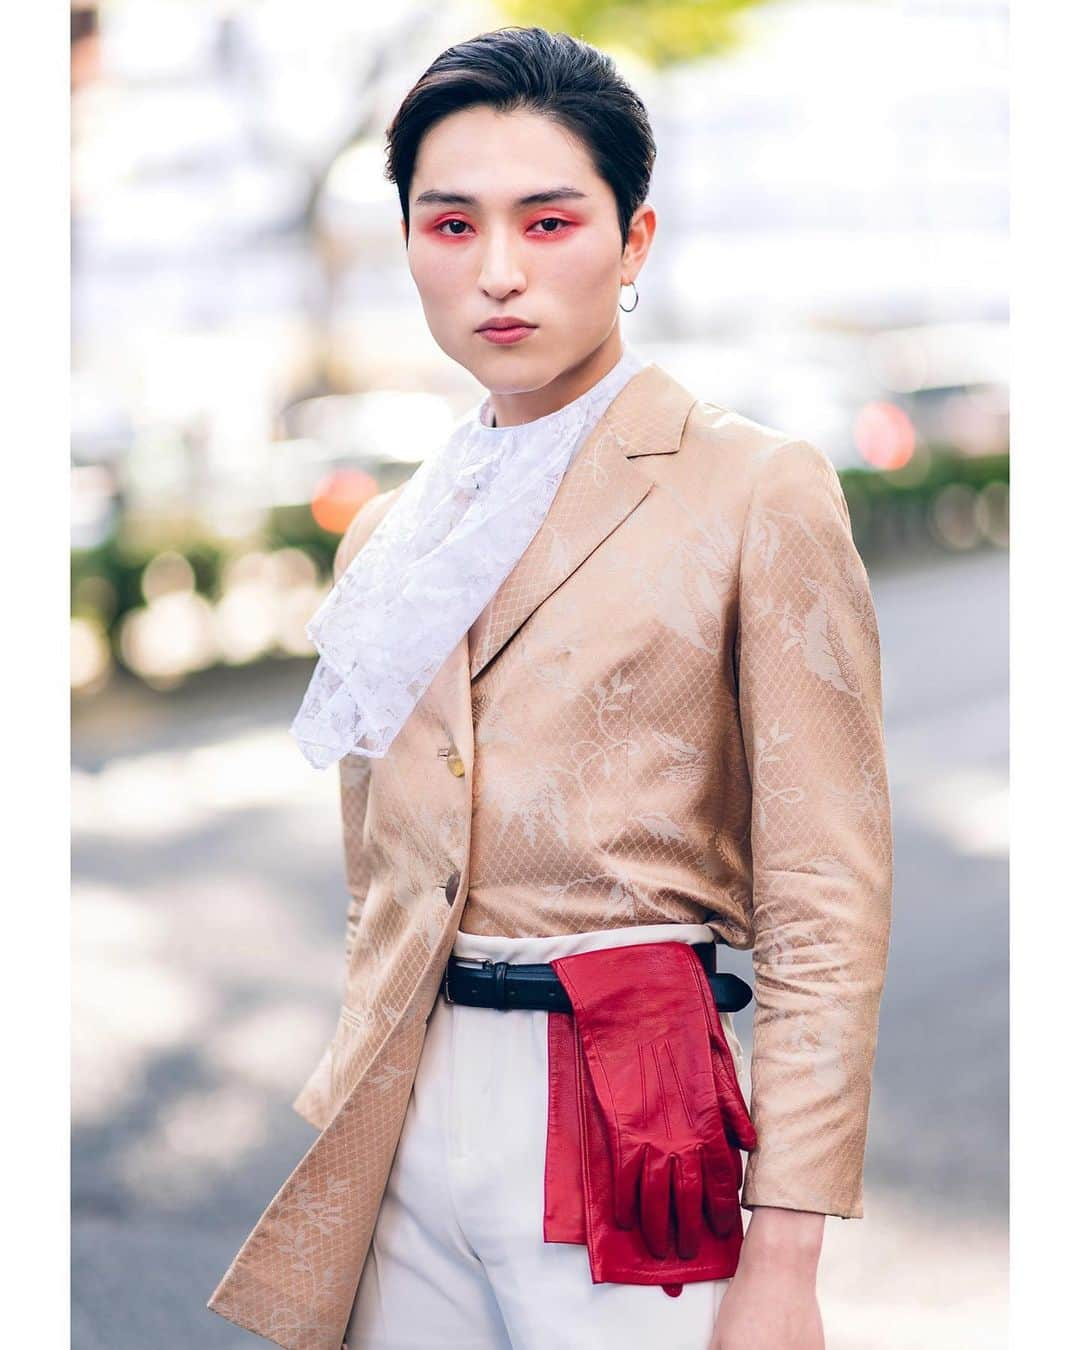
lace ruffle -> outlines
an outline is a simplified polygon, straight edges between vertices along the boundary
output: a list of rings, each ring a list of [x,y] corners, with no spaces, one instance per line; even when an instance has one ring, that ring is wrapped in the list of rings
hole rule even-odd
[[[323,769],[349,753],[381,758],[448,656],[497,590],[542,524],[568,465],[613,398],[646,363],[626,345],[618,363],[588,391],[553,413],[518,426],[492,427],[489,395],[455,425],[446,443],[423,461],[307,625],[306,632],[318,652],[318,662],[290,730],[310,764]]]

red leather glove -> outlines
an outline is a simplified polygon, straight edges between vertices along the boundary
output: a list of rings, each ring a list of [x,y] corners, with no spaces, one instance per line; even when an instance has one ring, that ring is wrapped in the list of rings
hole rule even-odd
[[[554,960],[552,964],[570,997],[578,1041],[609,1144],[613,1170],[614,1222],[625,1231],[638,1225],[648,1251],[659,1260],[668,1254],[673,1230],[679,1259],[693,1260],[702,1241],[702,1213],[717,1237],[741,1236],[739,1197],[742,1164],[737,1149],[756,1147],[756,1137],[738,1084],[731,1055],[699,957],[685,943],[665,942],[599,950]]]
[[[750,1151],[757,1147],[757,1136],[739,1083],[737,1067],[702,965],[696,960],[693,964],[694,975],[702,997],[713,1055],[712,1060],[718,1099],[732,1153],[733,1167],[736,1173],[736,1190],[742,1183],[742,1162],[739,1150]]]

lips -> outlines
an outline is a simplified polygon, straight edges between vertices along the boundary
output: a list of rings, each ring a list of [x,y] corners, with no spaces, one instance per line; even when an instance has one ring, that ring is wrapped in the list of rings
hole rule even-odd
[[[492,322],[477,330],[480,336],[490,343],[496,345],[510,345],[518,342],[528,337],[537,327],[512,318]]]
[[[504,316],[487,321],[477,331],[481,332],[490,331],[505,331],[523,328],[533,328],[537,326],[516,316]]]

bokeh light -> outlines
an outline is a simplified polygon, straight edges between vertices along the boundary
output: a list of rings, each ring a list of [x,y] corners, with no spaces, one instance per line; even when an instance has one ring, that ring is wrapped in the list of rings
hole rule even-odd
[[[881,401],[867,404],[860,411],[855,421],[854,436],[856,446],[867,463],[878,469],[887,470],[902,468],[911,458],[915,448],[916,438],[914,427],[904,410],[890,402]]]
[[[358,469],[337,469],[320,479],[313,494],[311,505],[312,516],[320,527],[332,533],[343,534],[353,517],[363,504],[378,491],[377,484],[370,474]]]
[[[152,686],[161,689],[175,687],[187,674],[210,665],[217,659],[219,652],[213,606],[206,598],[191,591],[177,591],[159,595],[146,606],[129,612],[120,623],[120,651],[125,664]]]
[[[988,483],[978,494],[974,509],[976,525],[985,539],[999,547],[1007,547],[1009,542],[1009,484],[999,481]]]
[[[158,554],[148,562],[143,572],[141,587],[144,598],[149,605],[167,595],[180,594],[193,591],[195,587],[195,575],[190,561],[179,552],[167,551]]]
[[[70,623],[70,636],[69,643],[71,668],[70,679],[72,691],[83,696],[91,695],[104,687],[110,672],[112,659],[107,637],[99,622],[75,616]]]
[[[980,540],[980,530],[976,514],[977,492],[971,485],[964,483],[953,483],[945,486],[936,494],[931,505],[930,516],[931,527],[941,542],[947,548],[960,551],[972,549]]]

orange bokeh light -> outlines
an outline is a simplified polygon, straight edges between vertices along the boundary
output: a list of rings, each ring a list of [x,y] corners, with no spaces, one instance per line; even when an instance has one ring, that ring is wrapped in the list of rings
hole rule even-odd
[[[895,470],[905,465],[911,460],[916,444],[915,428],[903,409],[888,401],[868,403],[860,410],[855,420],[854,439],[859,452],[870,465],[880,470]]]
[[[312,516],[319,526],[330,533],[343,534],[358,510],[378,491],[378,485],[371,475],[359,469],[336,469],[319,480],[313,493],[311,505]]]

